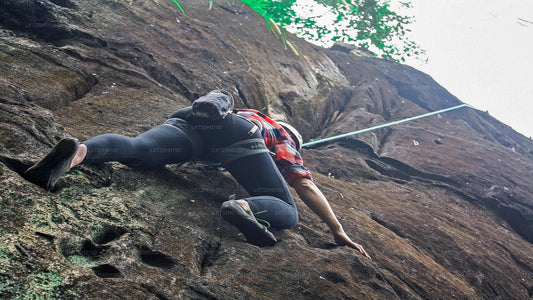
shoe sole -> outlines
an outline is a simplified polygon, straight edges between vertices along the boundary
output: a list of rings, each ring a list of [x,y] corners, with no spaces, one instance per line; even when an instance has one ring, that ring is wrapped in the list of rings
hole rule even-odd
[[[262,247],[265,246],[273,246],[278,242],[274,235],[270,232],[251,215],[245,211],[243,207],[234,200],[223,202],[221,209],[221,214],[224,220],[225,220],[237,228],[245,237],[248,242],[254,245]]]
[[[70,168],[70,164],[76,153],[78,147],[78,143],[77,139],[68,138],[60,140],[56,146],[40,161],[25,171],[23,176],[28,180],[49,191],[52,191],[60,177],[64,175]]]

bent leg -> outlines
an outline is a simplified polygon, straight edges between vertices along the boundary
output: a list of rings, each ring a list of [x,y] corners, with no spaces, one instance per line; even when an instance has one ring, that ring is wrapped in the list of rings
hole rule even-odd
[[[214,122],[201,118],[192,118],[188,120],[202,137],[204,148],[204,159],[221,163],[231,174],[247,191],[252,196],[245,199],[249,204],[252,211],[258,219],[267,220],[273,228],[280,229],[292,228],[298,224],[298,212],[290,191],[286,183],[265,146],[260,132],[255,124],[245,119],[230,113],[225,119]],[[245,149],[233,146],[239,142],[260,140],[262,145],[253,145],[254,147]],[[259,150],[262,146],[265,151],[247,151],[252,149]]]
[[[231,174],[247,191],[252,196],[246,198],[256,218],[265,220],[270,223],[271,227],[278,229],[288,229],[296,226],[298,222],[298,212],[294,200],[286,183],[276,166],[273,160],[268,153],[264,153],[242,158],[235,161],[225,167]]]
[[[180,129],[170,125],[159,125],[145,132],[134,138],[132,138],[117,134],[105,134],[94,137],[84,142],[87,147],[87,154],[82,164],[91,164],[112,161],[117,161],[132,167],[154,167],[183,162],[187,161],[193,156],[192,145],[186,134]]]

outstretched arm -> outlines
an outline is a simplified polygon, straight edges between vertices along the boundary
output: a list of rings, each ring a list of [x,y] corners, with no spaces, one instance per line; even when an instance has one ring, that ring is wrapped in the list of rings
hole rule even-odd
[[[342,226],[336,217],[326,198],[320,190],[314,183],[313,181],[307,178],[299,178],[294,181],[292,185],[300,197],[308,207],[326,223],[332,232],[336,243],[339,245],[346,245],[359,251],[363,255],[368,258],[370,257],[362,246],[352,241],[345,232]]]

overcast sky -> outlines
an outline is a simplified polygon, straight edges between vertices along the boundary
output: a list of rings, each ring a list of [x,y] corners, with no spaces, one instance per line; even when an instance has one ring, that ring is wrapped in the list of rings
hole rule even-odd
[[[408,64],[430,75],[441,85],[461,100],[481,110],[486,110],[494,117],[528,137],[533,136],[533,0],[411,0],[413,7],[407,11],[417,20],[412,26],[412,38],[427,52],[428,62],[413,61]]]
[[[416,42],[425,50],[428,61],[414,60],[405,63],[430,75],[441,85],[464,102],[484,111],[528,137],[533,135],[533,0],[405,0],[411,2],[412,7],[404,11],[399,11],[404,15],[413,15],[415,23],[410,26],[412,40]],[[300,6],[299,13],[304,16],[317,15],[322,16],[322,21],[327,22],[327,9],[321,9],[315,5],[312,11],[310,4],[316,3],[312,0],[297,0]],[[390,0],[393,9],[397,11],[402,0]]]

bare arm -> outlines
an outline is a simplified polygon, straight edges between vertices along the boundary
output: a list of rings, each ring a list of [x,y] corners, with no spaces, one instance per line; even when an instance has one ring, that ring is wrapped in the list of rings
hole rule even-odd
[[[305,178],[300,178],[295,180],[292,186],[307,206],[325,222],[332,232],[334,236],[335,242],[339,245],[346,245],[359,251],[363,255],[368,258],[370,257],[363,248],[362,246],[354,242],[348,237],[333,211],[326,198],[320,190],[314,183],[312,180]]]

